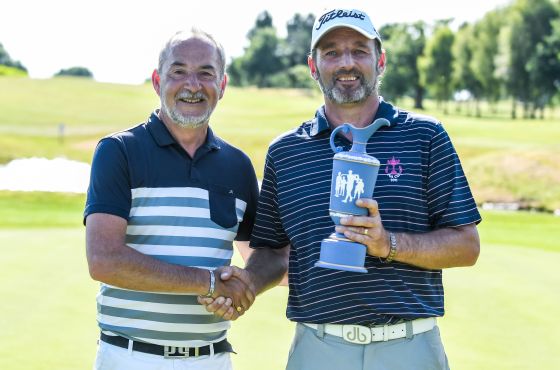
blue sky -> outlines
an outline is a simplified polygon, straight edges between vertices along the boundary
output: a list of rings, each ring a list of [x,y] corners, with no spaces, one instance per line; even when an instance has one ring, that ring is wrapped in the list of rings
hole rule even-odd
[[[31,78],[48,78],[61,69],[73,66],[84,66],[91,70],[98,81],[120,83],[141,83],[150,76],[157,63],[157,56],[162,43],[177,30],[190,28],[195,25],[213,34],[224,46],[228,57],[239,56],[247,45],[246,34],[253,25],[258,14],[265,10],[269,11],[280,36],[285,36],[285,23],[297,12],[304,14],[312,13],[318,15],[321,11],[340,6],[365,10],[377,27],[387,23],[423,20],[429,22],[438,19],[454,17],[456,25],[464,21],[471,22],[481,18],[485,12],[509,3],[509,0],[460,1],[454,0],[425,0],[421,1],[389,0],[349,1],[305,0],[200,1],[178,0],[143,1],[119,0],[54,0],[46,1],[14,0],[2,5],[2,15],[0,23],[0,41],[13,59],[19,60],[28,68]]]

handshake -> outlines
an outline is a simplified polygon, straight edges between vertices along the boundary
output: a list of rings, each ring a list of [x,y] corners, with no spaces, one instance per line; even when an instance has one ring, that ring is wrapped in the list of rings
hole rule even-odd
[[[211,297],[198,296],[198,302],[206,307],[207,311],[226,320],[235,320],[244,314],[250,308],[254,301],[257,293],[253,280],[249,272],[236,266],[222,266],[213,271],[216,277],[214,293]]]

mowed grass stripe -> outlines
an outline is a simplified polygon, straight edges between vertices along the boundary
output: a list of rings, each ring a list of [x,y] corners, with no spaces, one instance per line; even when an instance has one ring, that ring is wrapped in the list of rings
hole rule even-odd
[[[61,156],[90,163],[95,145],[100,138],[112,132],[122,130],[145,120],[151,111],[160,104],[151,84],[135,85],[116,85],[75,78],[60,78],[44,80],[0,77],[0,165],[16,158],[38,156],[50,158]],[[510,119],[510,101],[504,101],[497,105],[497,113],[490,115],[486,107],[481,118],[470,116],[452,109],[446,115],[433,101],[425,100],[425,110],[415,112],[433,116],[441,121],[450,135],[458,152],[477,201],[522,201],[530,206],[544,207],[550,210],[560,209],[560,162],[556,160],[560,151],[560,110],[548,111],[545,120]],[[262,176],[265,156],[269,143],[280,134],[296,127],[314,115],[315,111],[324,101],[318,91],[242,88],[228,87],[211,120],[211,125],[218,135],[245,151],[253,161],[258,177]],[[60,142],[57,136],[60,122],[66,125],[64,142]],[[406,109],[412,109],[412,99],[401,99],[398,105]]]
[[[555,293],[560,283],[560,276],[555,272],[560,262],[560,253],[531,247],[516,247],[483,241],[481,257],[476,267],[444,270],[447,314],[440,324],[452,368],[472,370],[505,368],[512,369],[555,369],[556,353],[552,350],[560,347],[560,340],[556,335],[560,326],[555,316],[560,306],[560,297]],[[0,244],[5,250],[0,265],[3,277],[0,281],[0,295],[4,298],[0,309],[0,369],[67,369],[90,368],[95,355],[97,332],[95,320],[95,297],[98,285],[89,278],[85,259],[83,227],[46,229],[0,229]],[[293,333],[293,324],[285,320],[286,288],[278,287],[260,296],[254,307],[233,326],[230,337],[238,353],[233,356],[236,369],[283,369]],[[540,233],[540,237],[553,237],[548,233]],[[485,234],[485,225],[481,224],[481,234]],[[33,356],[29,356],[29,348],[33,348]],[[235,263],[241,263],[238,256]]]
[[[560,322],[556,319],[560,308],[560,296],[557,292],[560,285],[560,275],[557,270],[560,263],[560,252],[487,243],[483,242],[481,254],[477,264],[471,268],[447,269],[444,273],[444,281],[447,311],[444,319],[440,321],[444,343],[450,359],[450,368],[481,370],[510,369],[558,369],[558,355]]]

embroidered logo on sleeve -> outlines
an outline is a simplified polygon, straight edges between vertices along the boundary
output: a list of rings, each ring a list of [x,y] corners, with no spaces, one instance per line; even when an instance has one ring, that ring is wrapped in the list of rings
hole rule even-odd
[[[390,160],[387,161],[387,164],[385,168],[385,172],[390,179],[391,182],[397,182],[403,171],[403,169],[401,165],[400,164],[400,159],[395,159],[394,155]]]

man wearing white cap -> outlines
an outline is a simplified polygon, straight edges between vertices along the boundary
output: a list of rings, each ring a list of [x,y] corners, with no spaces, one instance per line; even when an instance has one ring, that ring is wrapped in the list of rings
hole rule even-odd
[[[246,267],[258,293],[280,279],[289,260],[289,293],[287,317],[298,324],[289,356],[287,370],[368,369],[449,369],[435,318],[444,315],[442,268],[473,265],[479,256],[479,241],[476,225],[481,220],[457,155],[441,123],[432,118],[401,110],[382,99],[378,93],[380,77],[387,64],[380,37],[366,13],[358,10],[334,9],[318,17],[313,28],[309,64],[311,75],[319,83],[326,103],[317,110],[314,118],[273,141],[268,152],[251,245],[255,250]],[[390,126],[380,128],[367,142],[367,152],[381,161],[373,199],[358,199],[356,204],[368,210],[368,216],[343,218],[336,231],[367,247],[364,274],[314,267],[320,256],[321,241],[329,236],[334,226],[329,216],[329,199],[332,171],[332,155],[328,141],[333,129],[347,122],[357,127],[366,127],[378,118],[388,119]],[[335,137],[335,145],[350,148],[349,137]]]

